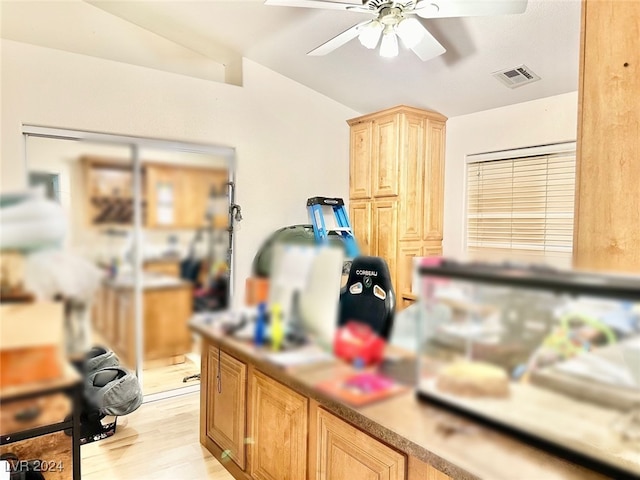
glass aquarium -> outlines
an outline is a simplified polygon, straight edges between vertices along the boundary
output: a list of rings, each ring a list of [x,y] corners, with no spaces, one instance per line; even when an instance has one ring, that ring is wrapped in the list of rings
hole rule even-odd
[[[419,267],[420,310],[419,359],[417,386],[419,398],[442,404],[550,447],[621,475],[640,475],[640,278],[554,271],[544,268],[505,265],[465,264],[443,261],[441,265]]]

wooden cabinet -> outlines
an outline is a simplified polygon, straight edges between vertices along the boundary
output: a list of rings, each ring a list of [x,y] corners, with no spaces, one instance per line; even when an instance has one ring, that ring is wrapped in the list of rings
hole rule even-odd
[[[577,156],[576,201],[574,224],[574,267],[587,270],[618,271],[636,275],[640,268],[640,211],[638,203],[640,196],[640,162],[637,155],[640,150],[640,109],[638,103],[640,96],[640,35],[639,31],[640,1],[606,1],[584,0],[582,4],[582,22],[580,66]]]
[[[404,115],[403,136],[405,148],[404,163],[401,172],[401,184],[400,189],[402,196],[400,203],[400,214],[398,234],[398,240],[405,241],[422,239],[423,226],[422,205],[425,195],[424,188],[425,182],[424,175],[425,167],[424,163],[425,153],[425,136],[427,120],[417,115]]]
[[[423,251],[421,243],[416,241],[412,242],[400,242],[398,257],[398,273],[397,277],[398,287],[398,293],[397,298],[401,298],[402,296],[412,292],[413,266],[415,257],[423,256]],[[404,302],[399,302],[401,308],[405,308],[408,304]]]
[[[350,144],[350,199],[367,199],[371,198],[371,179],[372,157],[372,123],[370,122],[355,124],[351,129]]]
[[[207,168],[143,161],[141,173],[142,224],[148,228],[192,229],[206,226],[208,221],[206,217],[211,192],[214,188],[217,195],[226,195],[229,172],[223,168]],[[84,156],[82,160],[85,172],[88,222],[90,226],[133,225],[134,204],[133,199],[133,170],[131,161],[127,159],[115,159]],[[228,223],[228,203],[221,202],[220,211],[215,214],[214,225],[218,228],[226,228]]]
[[[208,379],[207,384],[206,435],[222,449],[228,453],[230,458],[241,468],[245,469],[246,403],[246,393],[247,369],[246,365],[233,357],[213,346],[209,346],[207,354],[207,371]]]
[[[88,224],[98,226],[133,226],[134,203],[133,172],[133,163],[128,159],[117,159],[88,156],[82,156],[81,161],[84,174],[84,188],[87,201],[85,207]]]
[[[378,256],[385,259],[391,273],[391,277],[395,290],[397,284],[395,274],[396,270],[397,238],[397,220],[398,202],[394,201],[375,201],[372,205],[372,215],[371,232],[372,236],[371,249],[372,255]]]
[[[444,191],[444,165],[445,143],[445,126],[444,122],[436,121],[429,119],[427,122],[427,151],[424,174],[424,196],[423,209],[420,210],[425,220],[423,239],[427,240],[442,240],[443,236],[443,213]]]
[[[237,480],[451,480],[448,476],[440,472],[432,466],[398,451],[340,418],[313,399],[281,383],[261,371],[255,357],[243,349],[232,354],[205,338],[202,352],[201,369],[202,374],[200,424],[200,441]]]
[[[223,169],[206,169],[155,164],[147,164],[145,167],[146,173],[147,211],[146,224],[148,228],[197,228],[206,226],[207,221],[206,217],[210,194],[213,188],[219,195],[227,191],[225,185],[228,180],[228,171]],[[227,226],[227,215],[226,208],[216,214],[214,224],[221,229]]]
[[[429,244],[429,252],[441,251],[443,224],[445,117],[437,113],[404,106],[399,106],[387,110],[356,118],[348,122],[351,128],[350,191],[350,218],[355,237],[361,247],[362,253],[382,257],[387,261],[397,298],[411,290],[411,269],[405,268],[407,255],[420,255],[424,245]]]
[[[308,402],[306,398],[256,370],[250,376],[251,413],[250,418],[250,437],[252,441],[249,448],[250,470],[251,477],[256,480],[299,480],[307,478],[307,428]]]
[[[373,138],[374,144],[373,159],[371,168],[372,172],[372,196],[376,198],[394,196],[398,196],[399,184],[398,170],[400,157],[400,132],[398,127],[400,122],[400,116],[396,113],[392,114],[380,116],[373,120]]]
[[[175,284],[156,288],[144,287],[144,303],[143,318],[144,342],[143,359],[149,365],[166,365],[184,362],[184,355],[192,350],[191,335],[187,325],[193,311],[193,286],[189,283],[176,280]],[[114,350],[124,365],[129,368],[135,368],[136,335],[134,318],[135,314],[135,299],[133,289],[107,281],[102,285],[97,297],[97,304],[93,311],[92,323],[95,330],[109,347]]]
[[[316,432],[310,440],[311,462],[309,468],[312,473],[310,480],[404,480],[406,476],[406,457],[321,408],[315,407],[312,412],[312,431]]]
[[[371,255],[371,232],[372,228],[371,207],[372,205],[370,201],[364,200],[351,200],[349,207],[349,215],[355,238],[356,238],[362,255]]]

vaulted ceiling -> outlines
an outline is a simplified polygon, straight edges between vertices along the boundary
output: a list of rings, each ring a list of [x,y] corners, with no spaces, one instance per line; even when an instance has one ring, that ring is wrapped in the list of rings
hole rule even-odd
[[[420,21],[447,50],[445,54],[425,62],[401,46],[399,56],[390,59],[380,57],[377,51],[365,49],[356,39],[325,56],[313,57],[306,53],[354,24],[369,18],[366,14],[346,11],[267,6],[261,0],[205,1],[56,1],[2,0],[1,37],[10,39],[207,79],[242,84],[241,58],[246,57],[362,113],[370,112],[398,104],[406,104],[438,111],[450,117],[577,90],[580,14],[580,0],[530,0],[525,14],[487,17],[425,19]],[[525,64],[541,77],[541,81],[513,89],[507,88],[490,75],[494,71]]]

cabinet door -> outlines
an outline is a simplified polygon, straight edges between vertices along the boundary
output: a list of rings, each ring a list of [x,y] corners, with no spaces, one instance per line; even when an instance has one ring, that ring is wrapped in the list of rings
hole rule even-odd
[[[422,249],[420,242],[413,242],[409,243],[405,242],[399,242],[397,284],[398,290],[396,293],[396,298],[401,298],[403,294],[411,293],[414,273],[413,272],[413,263],[414,257],[421,257]]]
[[[351,126],[350,143],[350,199],[366,199],[371,198],[372,170],[372,122],[364,122]]]
[[[371,249],[372,255],[379,256],[385,259],[388,265],[395,292],[398,292],[396,282],[397,231],[397,202],[393,201],[378,201],[373,203],[372,208],[372,244]]]
[[[146,199],[147,203],[146,216],[146,224],[148,228],[175,228],[178,224],[178,220],[180,213],[178,210],[178,203],[182,197],[180,176],[178,170],[172,167],[155,165],[147,165],[145,168],[146,182]]]
[[[406,478],[405,469],[405,456],[399,453],[320,408],[316,412],[316,438],[312,440],[312,446],[315,442],[315,465],[311,465],[310,469],[316,480],[402,480]]]
[[[191,285],[177,287],[146,290],[144,294],[144,360],[164,360],[181,356],[191,351],[191,335],[187,325],[193,311],[193,294]]]
[[[371,201],[350,201],[349,207],[350,211],[349,215],[355,238],[360,250],[361,255],[371,255],[371,231],[372,227],[371,208]]]
[[[425,193],[425,209],[424,216],[425,220],[424,231],[424,240],[442,240],[443,236],[443,214],[444,192],[444,160],[445,138],[445,123],[429,120],[427,124],[427,154],[424,177]]]
[[[401,166],[400,208],[398,240],[403,241],[421,240],[424,220],[423,216],[424,180],[423,170],[425,158],[425,141],[426,119],[413,115],[404,115],[402,125],[402,140],[404,145]]]
[[[207,216],[211,193],[217,196],[226,196],[227,190],[225,184],[228,180],[228,171],[224,169],[213,169],[185,168],[180,171],[180,197],[177,204],[178,214],[178,225],[184,228],[198,228],[209,225]],[[218,228],[226,228],[228,221],[228,201],[217,202],[218,210],[215,214],[214,221],[214,226]]]
[[[422,248],[422,256],[426,257],[433,256],[442,256],[442,241],[429,241],[424,244]]]
[[[375,198],[384,197],[397,196],[399,189],[399,165],[400,147],[399,143],[400,119],[399,113],[380,117],[374,120],[373,135],[374,143],[373,158],[372,162],[373,166],[373,178],[372,193]]]
[[[255,370],[250,377],[251,405],[251,417],[250,436],[252,440],[249,450],[251,477],[256,480],[302,480],[306,478],[307,460],[307,421],[308,407],[306,398]]]
[[[208,350],[207,382],[208,396],[206,419],[206,435],[223,450],[229,452],[230,457],[240,468],[245,469],[245,444],[246,390],[247,368],[245,364],[215,347],[209,345]]]

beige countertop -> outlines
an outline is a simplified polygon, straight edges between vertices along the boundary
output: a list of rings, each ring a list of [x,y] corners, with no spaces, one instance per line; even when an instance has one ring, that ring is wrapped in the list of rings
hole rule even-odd
[[[220,335],[215,328],[196,320],[191,322],[191,328],[205,336],[208,340],[242,361],[254,365],[260,370],[289,387],[317,401],[320,405],[364,431],[406,454],[418,458],[457,480],[475,479],[518,480],[590,480],[610,478],[531,445],[518,438],[474,421],[431,403],[418,400],[414,392],[410,391],[363,407],[355,407],[345,404],[313,387],[319,382],[353,371],[351,367],[337,360],[315,365],[284,369],[266,360],[264,352],[249,343]]]
[[[142,288],[145,290],[166,289],[192,287],[191,283],[187,281],[168,275],[149,273],[143,273],[142,284]],[[133,275],[124,274],[116,277],[115,279],[111,278],[107,278],[104,282],[106,286],[118,289],[133,289],[135,285]]]

